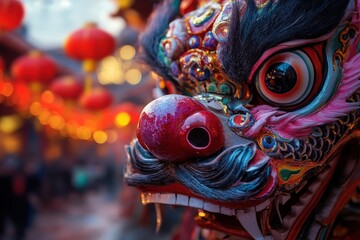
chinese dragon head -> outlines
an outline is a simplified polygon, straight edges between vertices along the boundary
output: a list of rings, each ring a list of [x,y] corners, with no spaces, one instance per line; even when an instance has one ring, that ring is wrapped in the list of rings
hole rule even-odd
[[[186,206],[199,209],[196,219],[198,225],[215,233],[219,240],[223,235],[249,239],[322,239],[332,237],[341,214],[346,210],[353,217],[359,217],[360,211],[356,207],[359,202],[360,166],[359,140],[360,136],[360,35],[360,2],[355,0],[183,0],[166,0],[158,6],[140,40],[141,50],[147,63],[160,77],[159,86],[165,94],[147,105],[140,116],[136,139],[127,147],[129,158],[124,181],[142,190],[142,203],[155,203]]]

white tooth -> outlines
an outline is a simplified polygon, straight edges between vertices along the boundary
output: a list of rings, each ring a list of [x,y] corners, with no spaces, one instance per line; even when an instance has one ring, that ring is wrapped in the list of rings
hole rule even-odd
[[[238,220],[241,224],[252,237],[256,240],[263,240],[265,239],[260,229],[257,221],[255,208],[248,208],[250,209],[242,210],[237,210],[236,212],[236,216]]]
[[[157,199],[159,194],[157,193],[153,194],[149,193],[148,196],[149,201],[148,202],[152,203],[156,202]]]
[[[276,210],[277,213],[281,224],[283,224],[283,220],[281,216],[280,209],[279,207],[280,203],[281,200],[277,199],[275,202],[275,206]]]
[[[220,207],[219,205],[211,204],[213,203],[204,202],[204,207],[203,209],[208,211],[210,212],[219,213],[220,211]]]
[[[268,235],[269,236],[265,236],[264,239],[267,240],[272,240],[274,238],[272,236]]]
[[[270,199],[267,199],[267,200],[260,204],[255,207],[257,212],[261,211],[266,208],[266,207],[270,205]]]
[[[204,201],[201,200],[196,198],[190,197],[189,204],[189,206],[200,209],[202,209],[204,204]]]
[[[228,208],[221,206],[220,213],[223,213],[221,214],[231,216],[235,215],[235,210],[233,209]]]
[[[180,194],[176,194],[176,203],[177,205],[188,206],[189,198],[190,197]]]
[[[290,198],[290,195],[284,195],[280,197],[280,202],[283,206]]]
[[[160,193],[156,193],[152,195],[154,196],[153,199],[153,203],[158,203],[161,198],[161,194]]]
[[[167,204],[175,204],[176,202],[175,194],[159,194],[159,198],[158,196],[157,201],[158,203]]]

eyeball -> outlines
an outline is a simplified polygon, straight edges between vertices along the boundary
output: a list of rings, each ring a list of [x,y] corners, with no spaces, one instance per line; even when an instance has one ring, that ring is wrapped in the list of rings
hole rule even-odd
[[[304,101],[310,94],[314,86],[315,77],[314,76],[314,67],[310,59],[307,54],[301,51],[295,51],[293,52],[288,52],[280,53],[268,59],[258,72],[256,79],[256,85],[259,95],[266,101],[275,106],[292,106],[297,105]]]

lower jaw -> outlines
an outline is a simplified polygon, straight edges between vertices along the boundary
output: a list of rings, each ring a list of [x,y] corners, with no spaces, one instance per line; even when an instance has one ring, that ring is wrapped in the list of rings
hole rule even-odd
[[[281,226],[275,226],[271,227],[269,223],[272,219],[261,218],[264,216],[270,216],[263,213],[275,211],[274,200],[270,206],[264,206],[264,208],[256,213],[259,225],[257,229],[261,229],[262,238],[267,239],[267,237],[275,239],[295,239],[302,234],[304,224],[313,220],[314,219],[312,215],[318,205],[322,195],[326,190],[333,175],[340,157],[337,153],[331,160],[330,167],[326,169],[320,174],[316,178],[309,186],[305,186],[303,190],[299,192],[299,196],[296,202],[291,202],[292,198],[287,202],[291,205],[289,212],[279,217],[282,218],[281,222]],[[207,207],[203,207],[195,218],[197,225],[202,228],[224,233],[224,234],[239,237],[239,239],[252,239],[254,238],[253,234],[249,234],[249,231],[245,229],[239,221],[239,217],[236,216],[239,210],[231,209],[234,212],[228,212],[229,217],[220,213],[208,212],[215,210],[213,209],[206,210]],[[155,193],[151,193],[153,197],[152,199],[144,199],[147,194],[142,194],[142,198],[144,204],[151,203],[161,203],[173,205],[179,205],[197,208],[197,207],[190,204],[191,198],[180,194],[176,194],[184,199],[187,197],[187,204],[183,202],[175,200],[171,203],[161,200]],[[311,236],[311,239],[316,239],[316,234]],[[211,207],[210,202],[206,205]],[[277,216],[271,215],[273,217]]]
[[[333,167],[321,174],[313,185],[308,186],[308,189],[304,189],[305,192],[291,208],[290,212],[283,216],[279,213],[274,214],[270,214],[270,211],[276,211],[274,203],[270,207],[265,209],[257,214],[259,225],[259,229],[261,229],[263,237],[272,235],[274,239],[296,239],[299,235],[305,222],[318,204],[322,194],[323,194],[334,172],[330,170],[335,168]],[[228,235],[235,236],[246,239],[252,239],[253,237],[240,223],[235,216],[226,216],[219,214],[204,211],[195,218],[198,225],[202,228],[218,231]],[[281,225],[273,228],[272,227],[270,216],[280,218]],[[312,191],[311,199],[309,191]],[[338,156],[335,162],[337,162]]]
[[[157,187],[153,189],[149,188],[142,189],[142,203],[145,204],[151,203],[177,205],[190,207],[199,209],[200,213],[196,218],[196,222],[200,227],[225,233],[229,235],[236,236],[247,239],[262,237],[273,235],[275,239],[296,239],[304,223],[318,203],[330,180],[336,166],[332,166],[318,175],[314,183],[307,187],[304,187],[304,194],[300,195],[299,199],[295,202],[291,202],[292,206],[289,211],[282,216],[280,214],[269,214],[276,211],[275,205],[281,203],[276,203],[276,199],[266,201],[262,204],[250,207],[244,210],[234,208],[230,208],[204,201],[195,197],[190,194],[187,197],[186,194],[190,191],[180,188],[176,190],[184,194],[166,193],[168,189],[163,189]],[[272,227],[270,216],[280,218],[281,225],[276,227]],[[331,164],[337,165],[338,156],[331,161]],[[247,224],[252,221],[254,224]],[[250,214],[245,214],[248,212],[253,212]]]
[[[256,238],[254,236],[266,237],[272,235],[274,239],[295,239],[300,233],[305,222],[312,213],[322,196],[334,172],[335,166],[340,156],[336,155],[331,162],[331,167],[319,174],[310,186],[304,187],[301,194],[296,202],[289,201],[291,205],[290,211],[283,215],[279,214],[281,225],[276,227],[271,227],[273,219],[269,219],[271,215],[274,218],[278,214],[269,214],[276,211],[274,200],[269,206],[270,202],[266,202],[262,208],[256,207],[252,207],[253,213],[252,217],[248,217],[242,218],[241,213],[245,213],[251,208],[244,210],[224,208],[227,214],[222,214],[222,207],[210,203],[202,202],[203,206],[202,208],[193,203],[195,198],[186,196],[181,194],[176,194],[175,199],[171,201],[162,199],[160,195],[168,196],[172,194],[160,194],[154,193],[142,194],[142,200],[143,204],[152,203],[157,203],[187,206],[199,209],[200,212],[196,218],[196,222],[200,227],[217,231],[230,235],[248,239]],[[250,231],[251,225],[246,226],[246,222],[252,219],[256,219],[258,225]],[[197,199],[199,203],[203,200]],[[217,206],[218,210],[214,210]],[[178,201],[177,199],[184,199]]]
[[[206,229],[210,229],[216,231],[218,231],[227,235],[236,236],[247,239],[252,239],[251,235],[244,229],[236,218],[237,217],[231,217],[218,214],[216,214],[204,212],[203,214],[199,214],[199,215],[195,217],[196,224],[200,227]]]

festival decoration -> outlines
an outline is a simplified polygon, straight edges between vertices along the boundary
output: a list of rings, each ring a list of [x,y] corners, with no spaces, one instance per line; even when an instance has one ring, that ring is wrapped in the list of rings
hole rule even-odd
[[[67,101],[73,100],[66,100],[49,90],[45,90],[37,96],[34,95],[28,85],[23,82],[5,78],[0,79],[0,102],[12,107],[20,116],[33,116],[42,125],[45,132],[50,129],[58,132],[59,136],[86,141],[93,141],[99,144],[112,143],[122,138],[131,139],[133,136],[133,129],[137,122],[141,110],[138,106],[128,103],[124,103],[109,105],[109,104],[112,95],[105,97],[105,102],[101,97],[94,100],[95,102],[99,99],[103,107],[100,115],[92,109],[100,109],[99,106],[90,105],[90,110],[74,104],[67,104]],[[119,136],[116,129],[121,127],[126,136]]]
[[[18,0],[0,0],[0,32],[3,31],[11,31],[15,29],[21,25],[24,15],[24,8],[22,3]]]
[[[201,238],[222,239],[236,237],[248,239],[320,239],[336,237],[354,239],[359,235],[359,205],[360,159],[358,154],[360,130],[360,55],[359,50],[360,2],[355,0],[287,1],[232,0],[218,1],[207,0],[189,1],[165,0],[156,10],[140,40],[141,48],[145,60],[164,81],[171,85],[178,95],[166,95],[157,99],[144,108],[139,120],[136,139],[127,147],[129,158],[125,178],[128,184],[139,188],[142,192],[142,204],[154,203],[186,206],[199,209],[196,221],[199,226],[209,230]],[[355,227],[344,223],[344,219],[357,219]],[[156,223],[161,224],[161,213]]]
[[[87,23],[84,27],[72,33],[67,39],[65,43],[64,48],[65,52],[71,57],[75,59],[83,61],[83,70],[87,75],[85,79],[85,91],[90,91],[92,87],[92,79],[91,74],[95,72],[97,66],[97,62],[103,58],[113,53],[115,46],[115,40],[110,34],[99,28],[93,23]]]
[[[97,87],[88,92],[86,92],[81,96],[80,101],[81,106],[82,106],[86,109],[92,111],[98,111],[103,109],[109,106],[112,102],[113,98],[111,94],[105,89],[103,88]]]
[[[39,93],[42,89],[42,85],[48,84],[52,80],[54,79],[57,74],[58,69],[57,65],[54,60],[37,50],[33,50],[26,55],[20,57],[14,61],[11,67],[11,71],[12,75],[15,79],[15,80],[24,82],[30,84],[31,89],[35,92]]]
[[[69,75],[70,76],[64,76],[54,79],[49,89],[54,93],[59,96],[65,100],[72,101],[74,101],[79,98],[83,91],[83,81],[82,77],[73,76]]]

